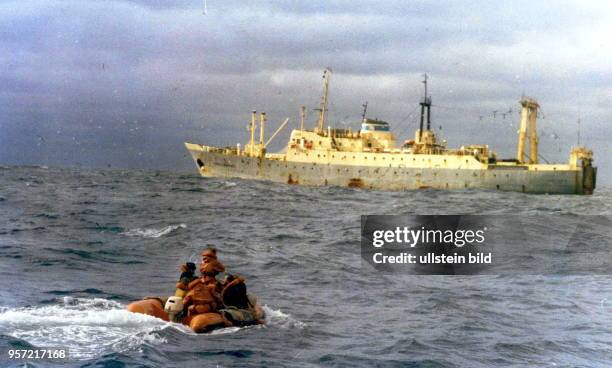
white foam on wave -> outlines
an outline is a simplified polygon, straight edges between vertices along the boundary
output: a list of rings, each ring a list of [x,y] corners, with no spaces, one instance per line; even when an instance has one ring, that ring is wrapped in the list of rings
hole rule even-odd
[[[208,334],[217,335],[235,333],[245,329],[268,327],[278,327],[290,329],[293,328],[297,328],[301,329],[307,326],[306,324],[294,318],[290,315],[279,310],[272,309],[272,308],[264,304],[263,309],[265,313],[265,325],[260,325],[240,327],[228,327],[215,330]],[[189,328],[187,333],[193,333]]]
[[[306,323],[300,321],[294,318],[290,315],[279,310],[273,309],[266,305],[264,305],[263,308],[265,315],[266,324],[273,326],[277,326],[285,328],[303,328],[307,326]]]
[[[179,229],[183,229],[187,228],[187,225],[183,223],[175,225],[171,225],[161,228],[138,228],[132,229],[122,233],[123,235],[130,236],[139,236],[147,238],[158,238],[165,235],[169,234]]]
[[[68,347],[70,359],[91,359],[110,353],[141,349],[143,345],[156,345],[169,342],[158,332],[164,329],[171,328],[187,335],[197,335],[186,326],[179,324],[166,322],[150,316],[128,312],[121,303],[101,298],[81,298],[65,297],[54,304],[23,308],[0,307],[0,333],[24,340],[35,346],[45,348]],[[304,328],[306,324],[281,311],[265,306],[263,308],[266,314],[266,325],[271,327],[275,326],[283,328]],[[213,331],[212,335],[234,333],[249,327],[231,327]]]
[[[238,332],[244,328],[249,328],[247,327],[225,327],[227,328],[223,328],[211,331],[210,334],[213,335],[220,335],[225,334]]]
[[[143,344],[158,344],[167,342],[164,338],[154,333],[172,324],[153,317],[129,312],[119,303],[104,299],[84,299],[67,297],[57,304],[33,307],[15,308],[4,308],[0,313],[0,332],[26,341],[34,346],[51,348],[65,347],[69,349],[70,359],[88,359],[112,352],[120,352],[139,347]]]

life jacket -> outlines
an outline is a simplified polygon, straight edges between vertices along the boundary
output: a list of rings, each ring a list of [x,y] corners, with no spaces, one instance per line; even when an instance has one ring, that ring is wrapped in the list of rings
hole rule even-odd
[[[204,313],[215,312],[220,305],[220,299],[215,290],[215,285],[202,279],[193,280],[189,285],[189,291],[183,300],[184,305],[188,307],[188,315],[194,315]]]

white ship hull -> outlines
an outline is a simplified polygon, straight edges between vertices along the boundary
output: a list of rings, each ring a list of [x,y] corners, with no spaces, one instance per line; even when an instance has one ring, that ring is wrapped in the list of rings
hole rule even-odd
[[[202,177],[233,177],[268,181],[299,185],[316,186],[340,186],[384,190],[411,190],[432,188],[445,190],[462,189],[479,189],[522,192],[526,193],[571,194],[591,194],[595,184],[596,169],[591,167],[584,168],[580,167],[571,168],[564,164],[550,170],[530,170],[528,165],[502,165],[490,164],[478,169],[470,168],[462,168],[402,167],[401,164],[386,166],[348,165],[329,163],[302,162],[266,157],[254,157],[210,151],[206,147],[193,144],[186,144],[188,149]]]

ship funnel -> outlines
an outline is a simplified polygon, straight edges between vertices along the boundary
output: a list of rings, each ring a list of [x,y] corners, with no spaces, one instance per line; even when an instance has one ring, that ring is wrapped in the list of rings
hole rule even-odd
[[[523,97],[520,102],[522,107],[520,118],[520,127],[518,133],[517,162],[523,163],[538,164],[538,140],[536,126],[537,113],[539,106],[538,102],[534,99],[527,97]],[[529,137],[530,144],[529,155],[529,159],[525,161],[525,142],[528,135]]]

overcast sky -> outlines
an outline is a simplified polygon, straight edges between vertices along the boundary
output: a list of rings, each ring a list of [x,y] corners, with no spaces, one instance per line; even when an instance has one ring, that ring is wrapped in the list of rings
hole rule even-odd
[[[316,106],[322,93],[321,77],[324,67],[332,68],[330,125],[358,127],[362,102],[369,101],[368,115],[389,121],[402,140],[412,135],[417,126],[416,108],[422,91],[421,75],[428,72],[433,105],[434,128],[453,146],[484,142],[505,157],[514,156],[520,96],[524,94],[538,98],[543,110],[539,121],[541,151],[548,160],[567,161],[571,144],[576,144],[580,117],[582,143],[594,149],[602,183],[612,183],[611,147],[612,131],[612,5],[607,1],[303,1],[260,2],[207,0],[207,15],[203,14],[202,0],[128,1],[33,1],[0,1],[0,164],[68,165],[195,170],[181,143],[189,141],[214,145],[245,143],[250,110],[267,111],[271,126],[277,126],[286,116],[291,118],[290,128],[298,125],[300,105],[309,107],[309,124],[314,126]],[[274,142],[277,150],[286,142],[288,130]]]

